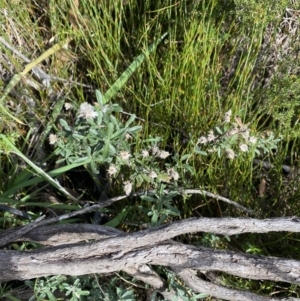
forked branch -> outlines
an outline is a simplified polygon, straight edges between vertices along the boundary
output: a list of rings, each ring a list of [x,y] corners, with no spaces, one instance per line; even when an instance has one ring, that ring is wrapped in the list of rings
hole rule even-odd
[[[0,251],[1,280],[27,279],[57,274],[78,275],[97,273],[97,274],[115,272],[122,270],[146,282],[151,283],[157,290],[164,289],[164,284],[156,274],[147,268],[148,264],[170,267],[191,287],[197,291],[206,292],[215,297],[230,300],[280,300],[275,298],[270,299],[249,293],[236,291],[202,280],[196,276],[196,271],[220,271],[233,275],[250,279],[277,281],[300,284],[300,262],[295,260],[245,254],[228,251],[185,245],[169,240],[173,237],[190,232],[207,232],[228,235],[250,232],[263,233],[274,231],[300,232],[300,224],[298,218],[278,218],[265,220],[224,218],[219,219],[195,218],[184,220],[129,234],[103,226],[91,225],[59,225],[36,228],[24,235],[22,239],[35,241],[50,245],[57,245],[54,247],[44,248],[29,252],[5,251]],[[187,275],[195,277],[194,285],[198,287],[197,289],[190,285]],[[291,298],[286,300],[300,300]]]

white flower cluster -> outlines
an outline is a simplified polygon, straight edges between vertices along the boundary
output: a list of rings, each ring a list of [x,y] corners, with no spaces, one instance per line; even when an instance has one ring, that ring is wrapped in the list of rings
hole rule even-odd
[[[174,168],[168,168],[167,172],[170,177],[175,181],[177,181],[179,179],[179,175],[177,171],[176,172]]]
[[[128,161],[131,156],[131,154],[127,151],[120,151],[119,156],[122,161]]]
[[[132,185],[131,181],[125,181],[123,184],[123,188],[126,195],[130,195],[130,194],[132,190]]]
[[[79,117],[86,119],[92,119],[98,116],[98,114],[94,109],[94,107],[90,104],[86,102],[85,102],[81,104],[78,113],[78,117],[81,118]]]
[[[139,160],[143,159],[145,163],[153,160],[153,158],[165,159],[171,155],[169,152],[162,150],[156,145],[146,149],[142,149],[140,153],[134,155],[127,151],[123,150],[118,152],[118,157],[115,163],[110,164],[107,170],[108,177],[111,179],[116,178],[121,170],[121,166],[125,164],[134,170],[135,168],[139,169],[140,167],[136,166],[135,156],[137,156]],[[168,168],[165,170],[160,170],[158,167],[154,169],[143,168],[143,173],[149,177],[152,183],[157,181],[159,182],[163,181],[168,183],[172,180],[174,181],[178,181],[180,177],[178,173],[175,168]],[[122,186],[124,191],[126,195],[130,195],[133,189],[133,183],[135,182],[134,177],[127,180],[123,180]]]
[[[166,151],[162,150],[160,150],[157,146],[153,146],[150,150],[152,154],[156,157],[158,157],[162,159],[166,159],[169,155],[170,157],[170,153]],[[142,154],[145,155],[148,153],[148,157],[149,156],[149,152],[144,150],[143,152],[142,150]]]
[[[58,139],[57,135],[53,134],[50,134],[49,137],[49,142],[51,145],[55,144],[58,140]]]
[[[220,154],[220,149],[222,149],[228,159],[234,159],[236,156],[235,152],[232,148],[237,141],[239,143],[238,147],[241,152],[245,153],[249,151],[250,145],[256,145],[258,138],[250,135],[250,130],[247,125],[243,124],[239,117],[235,117],[235,122],[232,122],[232,111],[230,110],[224,114],[223,120],[225,125],[223,131],[219,128],[217,128],[217,131],[210,130],[207,135],[201,136],[198,140],[196,145],[209,145],[213,146],[207,150],[211,153],[218,151]],[[236,136],[234,135],[238,136],[237,139],[232,140],[231,145],[229,142],[231,137]],[[231,127],[226,126],[227,124],[231,124]]]

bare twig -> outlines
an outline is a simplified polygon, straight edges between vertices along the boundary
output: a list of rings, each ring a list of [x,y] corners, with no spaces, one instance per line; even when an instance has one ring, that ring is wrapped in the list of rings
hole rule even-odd
[[[27,219],[31,219],[31,216],[27,213],[25,212],[12,207],[10,207],[6,205],[0,205],[0,210],[3,211],[9,212],[16,215],[20,216]]]
[[[239,209],[247,213],[252,215],[254,212],[253,210],[246,208],[243,206],[227,198],[221,196],[204,190],[198,189],[184,189],[183,192],[185,194],[199,194],[213,198],[217,200],[219,200],[234,206]]]
[[[33,222],[21,228],[16,231],[11,232],[13,233],[8,234],[4,231],[0,233],[0,248],[3,247],[11,242],[16,240],[20,237],[26,235],[26,233],[27,233],[37,227],[39,227],[40,224],[45,217],[46,216],[42,216],[38,218]]]

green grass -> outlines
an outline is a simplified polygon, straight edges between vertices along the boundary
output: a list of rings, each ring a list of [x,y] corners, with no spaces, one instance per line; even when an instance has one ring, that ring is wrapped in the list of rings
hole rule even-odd
[[[240,116],[244,124],[249,122],[252,132],[272,131],[283,138],[277,153],[270,157],[276,167],[271,174],[271,198],[263,201],[258,197],[257,188],[262,172],[258,167],[254,171],[250,160],[238,159],[230,163],[224,158],[214,155],[193,157],[190,162],[198,172],[189,179],[191,187],[199,187],[228,197],[258,212],[258,217],[289,215],[300,215],[297,200],[298,190],[283,202],[280,190],[287,186],[280,167],[288,155],[297,166],[299,149],[299,80],[296,74],[299,67],[298,61],[286,60],[278,69],[269,88],[264,88],[262,84],[265,66],[260,54],[265,29],[270,22],[277,26],[286,1],[271,2],[259,1],[227,1],[225,5],[220,0],[200,1],[145,1],[139,5],[133,0],[125,1],[80,1],[79,6],[68,0],[59,5],[54,1],[16,1],[17,5],[10,7],[10,1],[3,1],[1,9],[7,9],[7,15],[0,13],[1,35],[32,61],[54,44],[71,39],[67,49],[58,52],[42,63],[43,69],[50,75],[83,83],[100,90],[103,95],[109,91],[127,68],[135,59],[166,32],[167,36],[134,72],[130,78],[111,100],[123,106],[124,111],[138,116],[143,127],[141,138],[158,135],[163,138],[162,147],[166,147],[175,154],[191,153],[192,146],[191,142],[221,123],[225,112],[231,109],[234,115]],[[58,116],[71,121],[75,117],[63,110],[64,102],[70,102],[77,106],[85,101],[96,102],[95,93],[87,88],[58,80],[52,81],[51,90],[34,91],[24,79],[14,90],[16,94],[8,96],[4,104],[13,114],[28,126],[19,126],[5,114],[1,115],[1,130],[18,148],[23,154],[30,153],[30,158],[34,163],[39,156],[40,148],[32,147],[31,140],[35,134],[41,142],[50,171],[55,169],[54,160],[50,155],[52,150],[47,141],[47,137],[51,130],[60,126],[55,122]],[[17,201],[13,205],[23,208],[32,201],[28,195],[33,192],[23,186],[15,190],[15,182],[23,178],[25,182],[29,180],[29,173],[15,156],[8,154],[11,149],[1,141],[1,193]],[[205,202],[203,197],[195,196],[178,204],[184,218],[194,215],[217,216],[221,210],[223,215],[240,216],[240,212],[213,201],[197,210],[192,209]],[[20,73],[24,68],[24,63],[1,44],[1,62],[5,71],[11,73]],[[296,246],[290,242],[298,239],[297,234],[289,240],[281,240],[274,233],[274,243],[265,247],[265,253],[272,255],[279,239],[283,251],[295,253]],[[245,236],[240,241],[241,246],[250,241],[255,245],[260,243],[258,237]],[[4,90],[8,82],[1,72],[0,87]],[[35,101],[35,107],[31,109],[26,103],[30,97]],[[34,134],[34,127],[41,125],[44,129]],[[268,202],[268,211],[261,210],[263,202]],[[115,205],[114,209],[117,216],[121,206]],[[127,119],[126,115],[120,113],[120,118]],[[3,228],[7,225],[3,214]]]

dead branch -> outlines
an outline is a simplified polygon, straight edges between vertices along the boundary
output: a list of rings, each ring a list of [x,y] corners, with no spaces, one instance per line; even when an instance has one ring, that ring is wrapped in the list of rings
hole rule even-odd
[[[300,265],[299,261],[266,257],[260,257],[227,251],[214,250],[163,242],[179,234],[203,230],[211,232],[214,228],[207,225],[197,229],[197,221],[201,225],[203,220],[207,223],[214,224],[219,226],[214,232],[224,233],[224,228],[230,229],[230,225],[220,226],[230,220],[243,222],[240,229],[233,223],[231,230],[234,234],[238,233],[253,232],[249,226],[262,223],[260,232],[266,232],[266,224],[269,223],[269,231],[273,230],[270,226],[272,219],[263,221],[246,219],[192,219],[187,221],[185,226],[183,221],[129,234],[124,234],[91,243],[81,243],[64,245],[37,250],[30,252],[1,251],[0,258],[3,268],[9,261],[16,269],[12,275],[9,271],[9,277],[24,277],[28,270],[34,271],[34,266],[38,263],[38,273],[43,275],[67,273],[79,275],[81,268],[78,268],[83,264],[84,273],[96,273],[95,266],[99,270],[103,269],[107,272],[113,272],[121,269],[131,262],[130,266],[137,264],[157,264],[167,266],[176,266],[204,270],[215,270],[222,271],[242,277],[254,279],[265,279],[295,283],[300,283],[299,269]],[[295,224],[293,232],[298,225],[298,232],[300,223],[286,219],[274,219],[285,225]],[[25,269],[22,273],[22,265],[19,264],[26,261]],[[91,264],[92,271],[87,270]],[[32,274],[29,278],[38,277]],[[109,257],[113,261],[106,262]],[[77,268],[73,270],[73,262]],[[71,265],[71,270],[65,269]],[[259,264],[259,269],[254,267]],[[271,267],[275,272],[270,272]],[[45,268],[41,267],[45,264]]]
[[[199,194],[219,200],[229,204],[235,207],[240,210],[245,212],[251,215],[255,212],[254,211],[245,207],[241,205],[236,202],[224,197],[204,190],[198,189],[186,189],[182,191],[185,194]]]
[[[169,241],[172,237],[191,232],[206,232],[230,235],[250,232],[259,233],[264,233],[272,231],[281,231],[300,232],[300,223],[297,217],[292,218],[278,218],[261,220],[248,218],[239,219],[229,218],[192,218],[129,234],[104,226],[80,224],[45,226],[35,228],[18,239],[35,241],[57,246],[35,250],[30,252],[0,251],[0,264],[2,272],[0,280],[27,279],[57,274],[80,275],[93,273],[104,274],[122,270],[135,277],[149,284],[167,297],[167,291],[163,280],[146,265],[148,264],[166,266],[176,270],[183,279],[187,268],[196,271],[221,271],[233,275],[250,279],[281,281],[300,284],[300,261],[270,257],[247,255],[230,251],[214,250],[206,248],[198,248]],[[256,299],[250,294],[241,293],[198,279],[197,285],[201,287],[200,291],[205,292],[209,289],[209,294],[216,297],[229,300],[268,300],[258,295]],[[1,232],[3,238],[5,232],[12,238],[13,229]],[[88,243],[87,240],[94,240]]]
[[[299,301],[300,299],[296,298],[286,298],[282,299],[276,298],[271,298],[258,295],[257,294],[245,291],[226,288],[203,280],[196,276],[196,272],[190,269],[171,268],[190,288],[191,288],[196,292],[202,293],[206,293],[213,296],[217,298],[234,301],[274,301],[278,300],[285,301]]]
[[[95,243],[89,244],[79,244],[71,246],[65,245],[53,248],[53,247],[28,252],[6,251],[0,251],[0,264],[2,271],[1,280],[26,279],[58,274],[77,275],[81,275],[93,273],[104,274],[114,272],[121,270],[128,270],[129,267],[141,266],[146,264],[166,266],[181,269],[190,269],[202,271],[221,271],[234,275],[250,279],[258,279],[262,280],[283,281],[291,283],[300,284],[300,261],[284,259],[272,257],[258,256],[241,254],[230,251],[215,250],[208,248],[198,248],[191,246],[184,245],[170,241],[153,246],[141,248],[134,248],[133,246],[129,252],[124,247],[122,251],[110,247],[110,252],[104,251]],[[151,277],[154,273],[141,273],[147,274]],[[115,238],[105,240],[109,241]],[[213,295],[214,291],[209,294]]]
[[[205,232],[230,236],[233,235],[247,233],[257,233],[280,232],[282,231],[300,233],[300,218],[296,217],[288,217],[286,218],[274,218],[261,220],[248,218],[192,218],[174,222],[170,224],[166,224],[145,230],[133,233],[129,235],[112,228],[98,225],[77,224],[46,226],[41,226],[32,230],[18,239],[13,240],[33,241],[48,245],[57,245],[89,240],[97,240],[113,236],[120,235],[111,241],[103,243],[103,248],[108,251],[104,246],[114,242],[114,247],[121,246],[125,248],[132,246],[137,247],[141,247],[149,245],[150,240],[152,245],[173,238],[179,235],[196,232]],[[0,233],[0,238],[12,234],[14,229],[10,229]],[[46,222],[42,220],[40,223]]]
[[[118,235],[124,234],[124,232],[117,229],[100,225],[84,224],[64,224],[58,225],[45,226],[37,228],[31,231],[20,238],[13,241],[28,241],[37,242],[44,245],[51,246],[56,246],[66,244],[72,244],[80,242],[85,242],[93,240],[101,240],[107,238],[114,237]],[[14,229],[4,231],[8,233],[13,233]]]
[[[41,216],[31,223],[23,227],[17,229],[12,232],[8,233],[5,231],[1,232],[0,237],[0,248],[19,238],[27,233],[33,229],[39,227],[42,221],[45,217],[46,216]]]
[[[127,195],[121,195],[123,196],[118,196],[104,201],[100,203],[75,211],[65,214],[52,218],[41,221],[37,224],[34,220],[31,224],[25,225],[26,229],[19,231],[23,231],[25,235],[28,231],[32,227],[36,228],[38,226],[43,226],[55,223],[59,221],[65,220],[70,218],[76,216],[95,211],[102,208],[109,206],[113,203],[128,197]],[[184,190],[180,189],[182,194],[200,194],[215,198],[226,202],[236,207],[249,213],[249,215],[252,211],[242,206],[237,203],[217,195],[208,192],[203,190],[194,189]],[[14,240],[7,236],[6,230],[0,233],[0,248],[8,244]],[[140,196],[145,194],[144,190],[143,192],[137,192],[132,194],[131,196]],[[146,193],[150,195],[155,193],[155,190],[151,190]],[[191,232],[193,231],[188,231]]]

